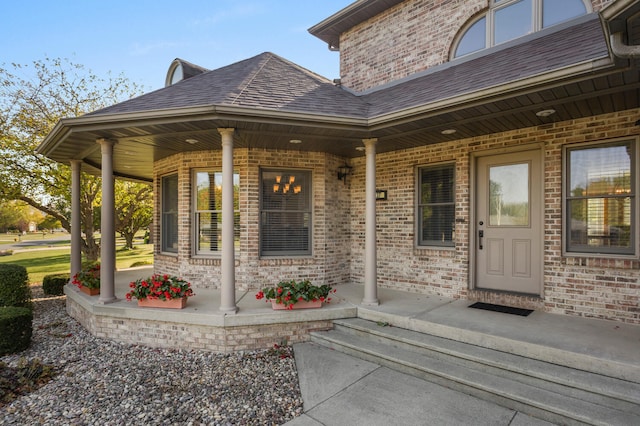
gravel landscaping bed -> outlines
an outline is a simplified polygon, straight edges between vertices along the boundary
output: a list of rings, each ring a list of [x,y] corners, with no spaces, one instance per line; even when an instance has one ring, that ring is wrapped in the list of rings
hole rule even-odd
[[[51,381],[36,390],[0,407],[0,424],[89,425],[177,424],[184,425],[277,425],[285,423],[302,413],[302,403],[293,353],[290,347],[277,350],[254,351],[232,354],[217,354],[205,351],[154,349],[140,346],[123,344],[93,337],[65,312],[65,297],[44,298],[40,288],[32,288],[35,305],[32,342],[29,349],[18,354],[0,357],[0,361],[15,367],[20,358],[39,359],[44,363],[54,366],[56,375]]]

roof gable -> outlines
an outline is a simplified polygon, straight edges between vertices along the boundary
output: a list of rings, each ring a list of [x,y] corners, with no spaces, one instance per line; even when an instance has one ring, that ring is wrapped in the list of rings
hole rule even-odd
[[[169,86],[91,113],[90,115],[99,115],[129,113],[200,106],[233,106],[309,113],[361,117],[366,114],[367,106],[354,95],[337,87],[330,81],[272,53],[266,52],[251,58],[220,68],[197,75]]]

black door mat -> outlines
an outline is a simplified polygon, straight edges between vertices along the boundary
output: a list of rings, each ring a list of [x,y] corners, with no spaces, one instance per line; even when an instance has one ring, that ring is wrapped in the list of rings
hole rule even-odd
[[[500,305],[491,304],[480,302],[476,302],[469,306],[469,308],[472,308],[485,310],[522,316],[527,316],[533,312],[533,310],[518,308],[511,307]]]

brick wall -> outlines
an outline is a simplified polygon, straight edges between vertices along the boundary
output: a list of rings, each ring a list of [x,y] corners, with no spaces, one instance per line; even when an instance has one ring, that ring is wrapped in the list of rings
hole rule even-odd
[[[461,27],[478,13],[486,9],[490,3],[486,0],[407,0],[342,34],[340,38],[340,72],[342,85],[358,92],[411,75],[448,61],[453,43]],[[591,10],[598,11],[614,0],[593,0]]]
[[[270,348],[284,340],[291,344],[309,341],[309,332],[332,329],[332,321],[326,320],[286,323],[275,323],[237,326],[220,326],[170,322],[146,319],[142,320],[95,313],[82,306],[73,298],[67,296],[67,312],[94,336],[130,344],[138,344],[151,347],[176,348],[206,350],[222,353],[229,353],[238,351]]]
[[[313,153],[294,151],[278,151],[255,149],[234,149],[234,171],[240,175],[240,251],[236,253],[236,288],[246,290],[251,290],[274,284],[283,279],[308,279],[315,283],[335,285],[349,282],[348,264],[350,260],[349,242],[349,190],[336,177],[335,172],[342,159],[323,153]],[[309,169],[312,174],[312,200],[313,206],[312,255],[301,257],[281,257],[261,258],[259,254],[259,168]],[[156,208],[153,227],[155,234],[160,236],[160,177],[169,173],[179,173],[179,242],[177,255],[160,253],[160,239],[156,237],[154,269],[158,272],[178,275],[192,282],[194,288],[218,288],[220,284],[220,258],[216,256],[193,256],[192,173],[194,169],[210,168],[221,171],[221,151],[201,151],[174,155],[155,163],[155,190]]]
[[[408,291],[425,292],[453,298],[465,298],[525,307],[542,308],[549,312],[589,317],[613,319],[633,323],[640,323],[640,262],[626,259],[605,259],[597,257],[563,257],[561,249],[562,239],[562,147],[567,144],[639,136],[640,128],[634,124],[640,115],[640,110],[630,110],[619,113],[551,124],[502,133],[377,155],[377,189],[388,189],[388,201],[377,201],[378,285]],[[544,151],[545,200],[544,215],[544,299],[491,292],[469,291],[469,229],[471,183],[470,174],[470,153],[517,146],[527,144],[541,144]],[[415,246],[415,175],[417,167],[441,162],[455,162],[456,180],[456,225],[454,249],[419,248]],[[364,158],[355,161],[351,190],[351,227],[352,243],[351,282],[363,283],[364,235],[364,183],[365,171]]]

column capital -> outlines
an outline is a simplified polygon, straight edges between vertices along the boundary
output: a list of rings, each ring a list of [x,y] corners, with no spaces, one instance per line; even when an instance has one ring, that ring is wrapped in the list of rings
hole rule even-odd
[[[101,147],[101,152],[103,155],[112,155],[113,151],[113,148],[117,142],[117,141],[112,139],[98,138],[100,139],[96,139],[96,143],[100,145]]]
[[[366,148],[373,146],[377,143],[378,139],[379,138],[368,138],[366,139],[361,139]]]
[[[226,135],[233,136],[234,132],[235,132],[235,128],[217,128],[217,131],[223,136],[228,136]]]
[[[96,138],[96,143],[102,145],[107,145],[114,146],[117,142],[115,139],[99,138],[97,140]]]

